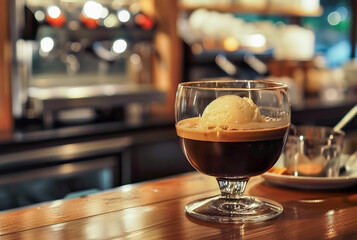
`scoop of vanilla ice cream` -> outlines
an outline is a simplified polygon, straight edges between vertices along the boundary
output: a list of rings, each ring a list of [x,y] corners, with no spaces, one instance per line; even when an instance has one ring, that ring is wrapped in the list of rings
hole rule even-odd
[[[208,129],[215,128],[219,127],[228,129],[236,127],[242,124],[263,121],[258,108],[252,100],[248,98],[242,98],[238,96],[234,95],[226,95],[216,99],[209,104],[205,109],[202,115],[199,120],[198,127],[201,129]]]

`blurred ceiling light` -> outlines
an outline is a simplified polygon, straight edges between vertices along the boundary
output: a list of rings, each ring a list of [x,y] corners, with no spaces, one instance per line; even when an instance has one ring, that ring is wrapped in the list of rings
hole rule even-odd
[[[119,24],[120,24],[116,15],[112,13],[108,15],[109,16],[105,18],[103,22],[104,26],[108,28],[111,28],[119,26]]]
[[[130,57],[130,62],[135,65],[137,65],[141,64],[141,58],[139,54],[132,54]]]
[[[135,23],[139,25],[142,28],[146,30],[149,30],[153,28],[154,26],[154,21],[148,16],[144,14],[140,13],[135,16]]]
[[[341,18],[341,22],[342,21],[348,20],[347,19],[349,16],[349,10],[344,6],[339,7],[336,11],[340,14]]]
[[[340,23],[341,21],[341,14],[340,16],[339,12],[333,11],[335,12],[332,12],[328,15],[327,20],[330,25],[334,26]]]
[[[46,20],[51,26],[58,27],[62,26],[66,21],[65,15],[62,13],[59,7],[52,5],[47,8],[47,14],[45,17]]]
[[[301,0],[300,3],[301,1],[301,6],[303,10],[308,11],[315,11],[319,8],[320,2],[319,4],[319,0]]]
[[[102,7],[102,11],[100,17],[100,18],[104,19],[108,16],[109,12],[108,8],[104,7]]]
[[[129,11],[125,9],[122,9],[118,11],[117,14],[119,21],[123,22],[124,23],[129,21],[131,16],[130,17],[130,13]]]
[[[141,3],[139,2],[133,2],[129,7],[130,12],[134,15],[140,12],[141,10]]]
[[[115,53],[120,54],[118,53],[123,53],[127,48],[127,43],[126,41],[122,39],[120,39],[116,40],[113,44],[112,49]]]
[[[70,44],[70,47],[71,51],[76,52],[80,52],[82,49],[82,45],[78,42],[74,42]]]
[[[266,39],[264,35],[260,34],[252,34],[254,35],[250,35],[247,40],[247,45],[251,47],[258,47],[256,48],[263,47],[266,43]]]
[[[41,10],[37,10],[34,15],[37,21],[39,22],[43,22],[45,19],[45,13]]]
[[[91,29],[95,29],[98,25],[98,20],[93,18],[88,17],[83,14],[80,14],[80,20],[87,28]]]
[[[223,44],[224,49],[228,51],[235,51],[239,48],[239,44],[238,40],[232,37],[228,37],[224,39]]]
[[[83,9],[83,14],[87,17],[94,19],[99,19],[101,17],[103,8],[102,4],[99,3],[94,1],[88,1],[84,4]]]
[[[54,47],[54,41],[53,39],[49,37],[47,37],[43,38],[40,42],[40,47],[41,51],[45,53],[49,53]]]
[[[57,18],[61,15],[61,11],[59,7],[55,6],[49,6],[47,9],[47,11],[48,15],[52,18]]]

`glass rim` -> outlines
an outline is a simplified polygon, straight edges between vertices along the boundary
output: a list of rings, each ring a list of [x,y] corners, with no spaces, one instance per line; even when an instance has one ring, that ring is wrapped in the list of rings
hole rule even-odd
[[[185,82],[179,83],[179,86],[192,89],[213,90],[230,90],[228,91],[237,90],[245,91],[250,90],[273,90],[282,89],[287,90],[288,88],[287,84],[281,82],[266,80],[221,80],[214,79],[210,80],[204,80]],[[224,87],[218,87],[192,86],[196,84],[209,83],[215,83],[213,82],[220,83],[257,83],[270,84],[274,86],[258,87],[245,88],[239,87],[230,88]]]

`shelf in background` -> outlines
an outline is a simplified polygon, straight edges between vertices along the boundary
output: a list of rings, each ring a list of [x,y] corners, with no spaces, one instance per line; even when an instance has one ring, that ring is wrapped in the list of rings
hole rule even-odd
[[[238,3],[230,4],[215,4],[217,5],[209,4],[210,5],[201,4],[197,5],[180,3],[179,6],[180,10],[192,11],[196,10],[200,8],[204,8],[208,10],[223,12],[233,12],[238,13],[257,14],[269,15],[292,16],[308,16],[313,17],[322,16],[323,10],[321,6],[316,10],[310,11],[303,9],[283,7],[261,6],[262,7],[256,6],[252,6],[244,4],[236,4]]]

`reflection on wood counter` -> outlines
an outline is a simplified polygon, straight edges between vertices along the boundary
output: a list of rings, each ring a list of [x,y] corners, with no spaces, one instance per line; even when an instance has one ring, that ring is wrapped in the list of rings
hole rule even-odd
[[[236,239],[240,238],[249,239],[357,239],[357,191],[352,189],[331,192],[307,191],[279,188],[267,185],[261,177],[251,179],[246,192],[250,195],[266,197],[279,202],[284,206],[284,212],[276,218],[265,222],[238,225],[209,223],[191,219],[184,214],[184,205],[190,201],[219,193],[214,179],[197,173],[191,173],[171,178],[131,185],[126,185],[110,191],[70,200],[60,200],[0,214],[0,234],[2,239]]]

